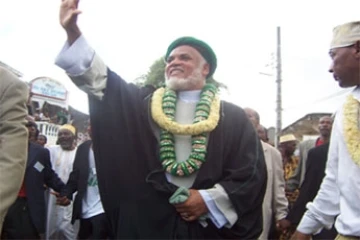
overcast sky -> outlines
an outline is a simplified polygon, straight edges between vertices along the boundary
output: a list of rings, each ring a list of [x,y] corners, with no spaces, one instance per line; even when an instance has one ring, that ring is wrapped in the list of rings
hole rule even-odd
[[[262,123],[267,127],[275,125],[276,92],[275,77],[275,70],[264,66],[272,61],[272,53],[276,53],[276,26],[281,26],[282,36],[283,94],[283,128],[309,112],[334,112],[347,92],[340,88],[327,71],[330,63],[328,48],[334,26],[350,21],[360,20],[360,0],[337,0],[317,1],[313,0],[291,1],[264,0],[260,1],[220,0],[185,0],[181,1],[161,0],[81,0],[79,7],[83,12],[79,19],[79,24],[85,37],[110,68],[114,70],[129,82],[147,72],[153,61],[164,55],[167,46],[178,37],[188,35],[202,39],[211,45],[218,57],[218,67],[213,77],[229,86],[229,93],[222,97],[242,107],[252,107],[260,113]],[[87,113],[88,109],[86,96],[76,88],[62,71],[54,65],[54,60],[66,40],[65,34],[59,23],[58,13],[61,0],[0,0],[0,60],[18,70],[24,74],[24,80],[29,81],[36,77],[45,76],[54,78],[65,84],[70,92],[69,104],[77,109]],[[273,73],[273,77],[260,74],[258,72]]]

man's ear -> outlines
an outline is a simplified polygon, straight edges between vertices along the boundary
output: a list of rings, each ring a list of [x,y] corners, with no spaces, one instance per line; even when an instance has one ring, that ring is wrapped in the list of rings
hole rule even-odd
[[[360,59],[360,41],[357,41],[355,44],[356,54],[356,58],[359,59]]]
[[[204,77],[208,76],[208,75],[210,71],[210,64],[206,63],[207,64],[204,64],[202,72],[203,76],[206,76]]]

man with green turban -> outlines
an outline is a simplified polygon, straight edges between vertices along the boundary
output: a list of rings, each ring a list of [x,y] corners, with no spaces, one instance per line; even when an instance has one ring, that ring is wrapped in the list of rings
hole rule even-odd
[[[176,48],[180,46],[188,45],[197,50],[210,66],[209,72],[206,78],[210,78],[214,73],[216,69],[217,65],[217,59],[215,54],[211,47],[206,43],[193,37],[181,37],[172,42],[169,46],[165,55],[165,58],[166,62],[169,57],[171,52]]]
[[[109,69],[94,51],[86,42],[77,25],[76,18],[79,12],[76,0],[63,0],[60,15],[61,23],[68,35],[68,40],[56,61],[57,65],[63,68],[77,86],[89,95],[93,142],[100,194],[105,212],[109,218],[116,239],[224,239],[228,238],[245,239],[257,239],[262,231],[262,205],[266,184],[266,168],[260,142],[254,129],[241,108],[229,103],[220,101],[216,87],[206,81],[215,71],[217,64],[216,55],[208,44],[192,37],[183,37],[176,40],[169,46],[165,55],[166,66],[165,70],[166,88],[139,88],[133,84],[129,84]]]

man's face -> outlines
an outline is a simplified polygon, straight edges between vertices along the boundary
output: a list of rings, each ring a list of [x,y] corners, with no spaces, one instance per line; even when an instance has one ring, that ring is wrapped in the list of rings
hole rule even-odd
[[[321,136],[328,137],[329,137],[331,132],[332,126],[332,121],[331,117],[326,116],[321,118],[320,118],[318,126],[319,130]]]
[[[287,156],[289,156],[293,155],[296,149],[297,144],[296,141],[290,141],[282,143],[281,142],[281,147],[285,152]]]
[[[360,62],[359,43],[354,46],[332,49],[329,53],[332,60],[332,63],[330,67],[329,72],[333,74],[335,80],[338,81],[340,87],[346,88],[347,87],[351,87],[360,84]]]
[[[203,59],[198,51],[192,47],[184,45],[176,48],[171,52],[167,60],[165,71],[165,77],[169,86],[175,90],[185,91],[188,90],[197,90],[202,89],[205,83],[207,74],[209,73],[209,65]]]
[[[259,123],[256,117],[256,114],[252,109],[246,108],[244,110],[248,118],[256,129],[258,128]]]
[[[27,127],[28,131],[28,137],[31,142],[35,142],[36,140],[36,131],[37,129],[33,126],[29,126]]]
[[[75,137],[73,133],[69,130],[65,129],[60,129],[58,133],[58,142],[61,147],[65,150],[71,150],[73,147],[73,145]]]
[[[91,125],[89,124],[87,128],[87,132],[88,132],[90,138],[92,138],[92,134],[91,131],[92,133],[91,129]]]
[[[37,140],[37,143],[42,146],[45,146],[46,142],[46,140],[44,136],[39,136]]]
[[[268,140],[266,132],[264,128],[265,127],[263,127],[260,125],[258,125],[257,128],[257,132],[259,137],[262,141],[267,142]]]

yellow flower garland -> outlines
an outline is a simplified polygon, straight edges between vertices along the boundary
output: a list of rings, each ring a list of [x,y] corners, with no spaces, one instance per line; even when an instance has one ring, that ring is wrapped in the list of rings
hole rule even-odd
[[[159,88],[154,92],[151,103],[151,113],[154,120],[161,128],[167,130],[173,134],[182,135],[197,135],[206,132],[210,132],[215,129],[219,121],[220,116],[219,111],[220,113],[220,100],[217,94],[212,102],[210,111],[208,119],[194,124],[180,124],[168,118],[163,111],[162,106],[162,100],[165,90],[164,88]]]
[[[349,96],[348,96],[347,100],[344,106],[344,122],[343,120],[344,128],[344,132],[346,145],[352,159],[359,167],[360,165],[360,132],[358,124],[359,124],[359,109],[360,103],[351,95]]]

